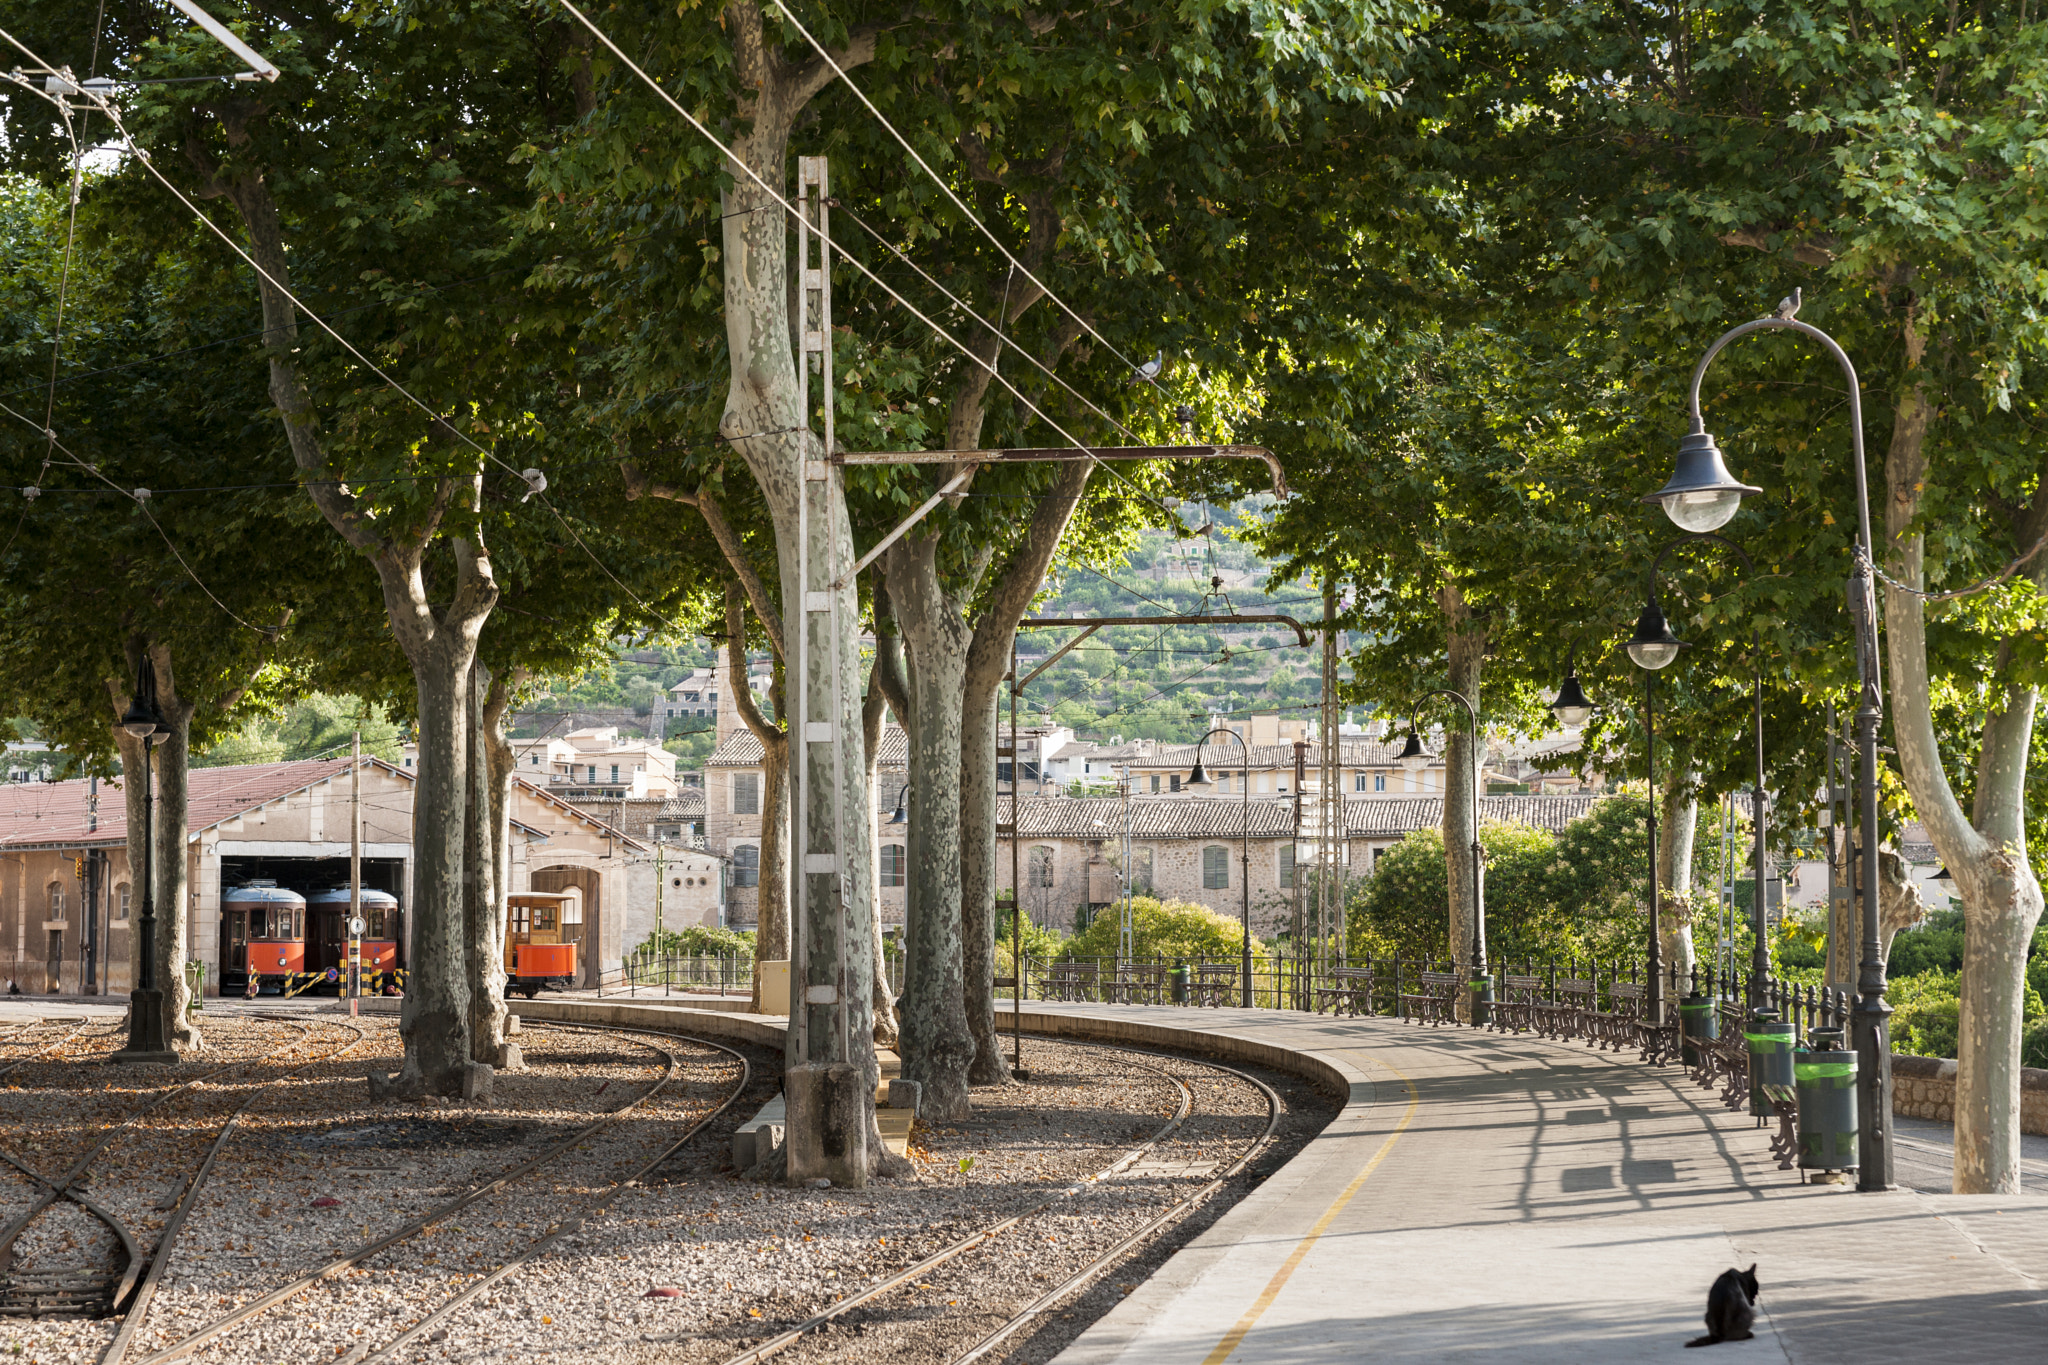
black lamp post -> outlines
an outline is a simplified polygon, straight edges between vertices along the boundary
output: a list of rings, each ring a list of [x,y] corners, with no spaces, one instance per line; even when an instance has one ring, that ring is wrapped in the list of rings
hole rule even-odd
[[[1242,980],[1241,1003],[1246,1008],[1253,1007],[1253,982],[1249,922],[1249,861],[1248,848],[1249,826],[1249,748],[1242,736],[1224,727],[1216,727],[1198,740],[1195,765],[1183,783],[1184,788],[1202,793],[1214,785],[1203,767],[1202,757],[1207,741],[1218,735],[1227,735],[1236,742],[1244,756],[1240,777],[1241,795],[1241,836],[1240,863],[1242,959]]]
[[[1855,624],[1859,685],[1856,731],[1859,751],[1859,822],[1862,826],[1861,871],[1862,930],[1857,1002],[1850,1015],[1858,1061],[1859,1191],[1888,1190],[1894,1185],[1893,1145],[1890,1126],[1891,1074],[1888,1019],[1878,906],[1877,733],[1882,714],[1877,648],[1874,560],[1859,382],[1852,362],[1836,341],[1820,329],[1795,319],[1801,298],[1797,290],[1774,314],[1734,327],[1715,340],[1694,368],[1689,391],[1689,430],[1680,443],[1676,471],[1664,487],[1643,500],[1659,502],[1677,525],[1692,532],[1715,531],[1735,515],[1743,495],[1762,491],[1733,479],[1701,417],[1700,392],[1705,371],[1716,355],[1736,338],[1762,330],[1793,331],[1815,339],[1836,361],[1846,377],[1858,529],[1847,587],[1847,605]]]
[[[131,992],[130,1031],[127,1047],[111,1056],[115,1062],[149,1064],[172,1064],[181,1061],[164,1033],[163,992],[156,981],[155,960],[156,921],[153,892],[154,824],[153,750],[159,739],[170,734],[158,707],[153,666],[146,654],[138,671],[137,688],[129,708],[118,723],[121,729],[143,745],[144,825],[140,915],[137,929],[139,964],[137,984]]]
[[[1756,657],[1753,687],[1753,939],[1747,1004],[1753,1010],[1763,1007],[1768,979],[1768,957],[1766,944],[1765,851],[1767,824],[1764,789],[1763,680],[1760,634],[1752,630],[1752,650]],[[1685,645],[1672,637],[1656,597],[1661,564],[1677,548],[1707,540],[1732,550],[1747,571],[1754,571],[1753,559],[1735,543],[1711,532],[1697,532],[1664,545],[1653,560],[1649,575],[1650,598],[1628,650],[1633,658],[1648,671],[1667,665]],[[1661,953],[1657,933],[1660,907],[1657,900],[1655,816],[1656,796],[1652,769],[1651,798],[1651,874],[1653,963]]]
[[[1451,689],[1433,689],[1420,694],[1417,701],[1434,696],[1447,696],[1459,702],[1467,714],[1470,739],[1470,785],[1473,807],[1473,835],[1470,852],[1474,907],[1471,946],[1472,1025],[1484,1028],[1490,1021],[1492,985],[1487,959],[1483,872],[1483,848],[1479,837],[1481,755],[1475,708],[1463,694]],[[1410,732],[1398,760],[1408,771],[1419,772],[1426,767],[1431,758],[1419,739],[1412,705]]]

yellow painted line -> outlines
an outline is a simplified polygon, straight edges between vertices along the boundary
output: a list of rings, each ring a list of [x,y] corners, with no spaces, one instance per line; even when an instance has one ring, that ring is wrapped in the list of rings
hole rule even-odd
[[[1412,1080],[1397,1068],[1379,1061],[1403,1081],[1408,1093],[1408,1105],[1402,1117],[1361,1171],[1356,1175],[1305,1235],[1253,1304],[1203,1361],[1203,1365],[1220,1365],[1235,1352],[1251,1329],[1276,1300],[1286,1284],[1313,1246],[1358,1193],[1388,1154],[1394,1143],[1411,1122],[1417,1110],[1419,1097]]]

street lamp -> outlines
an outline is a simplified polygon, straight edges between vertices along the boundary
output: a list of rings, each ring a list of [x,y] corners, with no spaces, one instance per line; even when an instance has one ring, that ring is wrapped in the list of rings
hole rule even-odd
[[[1836,361],[1846,377],[1858,529],[1847,587],[1848,608],[1855,623],[1859,687],[1856,727],[1859,752],[1859,815],[1864,834],[1861,851],[1862,930],[1857,1003],[1850,1013],[1854,1043],[1858,1055],[1859,1191],[1888,1190],[1895,1184],[1890,1122],[1891,1078],[1888,1017],[1879,923],[1877,824],[1877,733],[1882,714],[1877,651],[1874,559],[1859,382],[1852,362],[1837,342],[1820,329],[1795,319],[1801,298],[1797,291],[1773,315],[1741,324],[1717,338],[1695,366],[1689,389],[1689,430],[1680,443],[1676,469],[1663,488],[1643,499],[1660,503],[1676,524],[1693,531],[1713,531],[1733,517],[1743,495],[1762,491],[1733,479],[1703,421],[1699,397],[1704,374],[1715,356],[1738,337],[1762,330],[1792,331],[1814,338]]]
[[[1248,770],[1250,765],[1249,748],[1242,736],[1225,727],[1216,727],[1198,740],[1195,764],[1182,786],[1201,794],[1214,785],[1203,767],[1202,756],[1208,740],[1218,735],[1227,735],[1236,742],[1244,756],[1240,776],[1241,795],[1241,836],[1240,863],[1242,960],[1242,1005],[1249,1009],[1253,1004],[1252,963],[1249,922],[1249,793]]]
[[[1768,957],[1766,944],[1765,853],[1767,823],[1764,784],[1763,709],[1763,674],[1760,635],[1753,627],[1751,648],[1756,661],[1753,685],[1753,896],[1752,917],[1753,937],[1748,1003],[1752,1011],[1763,1008],[1768,980]],[[1722,536],[1702,531],[1667,543],[1654,558],[1649,573],[1650,598],[1628,647],[1631,657],[1646,670],[1646,698],[1652,671],[1666,666],[1686,644],[1672,637],[1656,596],[1662,563],[1676,549],[1703,541],[1715,542],[1732,552],[1748,572],[1754,572],[1754,560],[1738,545]],[[1660,966],[1661,947],[1658,931],[1659,910],[1657,876],[1656,797],[1652,751],[1650,830],[1651,949],[1653,965]],[[1652,725],[1646,711],[1646,726]]]
[[[1483,851],[1479,836],[1480,816],[1480,747],[1475,706],[1462,694],[1452,689],[1432,689],[1417,696],[1417,702],[1432,696],[1446,696],[1459,702],[1467,714],[1470,739],[1470,787],[1472,795],[1473,835],[1470,849],[1473,907],[1471,974],[1472,1008],[1471,1021],[1475,1027],[1483,1027],[1491,1020],[1492,984],[1487,962],[1483,875]],[[1420,741],[1411,704],[1411,723],[1408,738],[1398,760],[1410,772],[1420,772],[1431,760]]]
[[[153,890],[154,826],[153,750],[156,743],[170,733],[158,706],[153,665],[146,653],[139,667],[135,695],[118,724],[125,733],[141,741],[143,749],[144,818],[140,916],[137,929],[139,962],[138,984],[132,989],[128,1046],[111,1057],[119,1063],[168,1064],[181,1061],[164,1034],[163,993],[156,981],[155,946],[156,921]]]
[[[892,825],[903,825],[907,823],[907,798],[912,785],[907,781],[899,788],[895,808],[885,823]]]
[[[1591,717],[1594,707],[1584,693],[1576,671],[1574,658],[1568,656],[1566,674],[1550,707],[1562,725],[1569,728],[1582,727]]]

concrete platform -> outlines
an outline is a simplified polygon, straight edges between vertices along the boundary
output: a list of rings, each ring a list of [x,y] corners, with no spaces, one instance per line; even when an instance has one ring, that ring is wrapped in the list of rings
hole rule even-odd
[[[1755,1341],[1721,1349],[1794,1362],[2048,1359],[2048,1199],[2035,1195],[1974,1198],[1803,1185],[1768,1159],[1767,1135],[1687,1082],[1681,1072],[1566,1044],[1377,1020],[1343,1021],[1262,1011],[1044,1005],[1032,1010],[1061,1032],[1088,1029],[1235,1051],[1279,1047],[1346,1076],[1350,1101],[1326,1131],[1058,1356],[1059,1365],[1188,1365],[1377,1361],[1676,1362],[1701,1324],[1707,1288],[1722,1269],[1758,1262],[1764,1312]]]

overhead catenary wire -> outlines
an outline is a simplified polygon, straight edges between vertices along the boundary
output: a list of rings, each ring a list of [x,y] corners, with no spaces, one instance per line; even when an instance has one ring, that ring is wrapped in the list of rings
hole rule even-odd
[[[1013,267],[1044,292],[1049,299],[1132,371],[1159,389],[1156,376],[1145,376],[1140,367],[1105,337],[1012,253],[934,170],[903,135],[879,110],[830,53],[807,29],[783,0],[774,1],[796,30],[863,105],[904,149],[964,217],[977,228]]]

